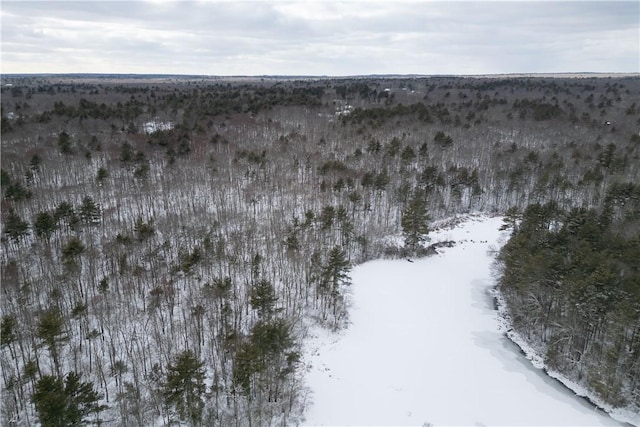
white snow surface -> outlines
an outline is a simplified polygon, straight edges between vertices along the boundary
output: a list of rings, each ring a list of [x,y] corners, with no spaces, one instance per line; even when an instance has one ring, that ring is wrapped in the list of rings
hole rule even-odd
[[[536,368],[504,334],[489,291],[494,283],[491,267],[496,250],[506,241],[508,233],[498,231],[503,219],[474,216],[454,226],[430,233],[432,241],[456,240],[455,247],[438,249],[438,255],[416,260],[377,260],[360,265],[352,270],[350,326],[337,334],[318,328],[313,328],[305,345],[306,381],[310,391],[305,426],[444,425],[474,426],[495,425],[524,426],[588,426],[620,424]]]
[[[145,122],[142,126],[143,132],[147,134],[151,134],[158,131],[163,131],[172,129],[174,127],[172,122],[167,122],[161,121],[157,119],[152,120],[154,121]]]

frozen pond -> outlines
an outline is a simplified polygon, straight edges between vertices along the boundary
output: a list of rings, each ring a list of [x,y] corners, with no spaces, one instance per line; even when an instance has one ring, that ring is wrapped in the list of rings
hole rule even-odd
[[[596,409],[533,366],[502,333],[488,291],[493,284],[491,273],[492,256],[487,252],[502,245],[506,235],[498,230],[502,218],[474,218],[455,228],[431,234],[432,240],[454,240],[460,243],[453,247],[439,249],[440,254],[410,263],[405,260],[369,262],[353,269],[351,326],[337,336],[320,330],[307,344],[305,362],[309,364],[306,383],[312,390],[305,425],[460,425],[471,426],[494,425],[580,426],[597,425],[621,425],[603,412]]]

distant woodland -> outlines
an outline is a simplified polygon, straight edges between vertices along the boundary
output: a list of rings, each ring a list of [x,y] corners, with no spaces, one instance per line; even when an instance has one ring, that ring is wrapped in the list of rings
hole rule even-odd
[[[498,288],[505,297],[513,327],[545,357],[548,366],[581,384],[610,405],[640,410],[640,77],[547,78],[539,77],[238,78],[73,76],[3,76],[1,91],[1,317],[2,425],[69,426],[91,424],[110,426],[160,425],[243,426],[295,425],[302,421],[308,396],[300,356],[307,329],[314,324],[337,330],[348,323],[350,271],[353,266],[373,258],[428,255],[430,221],[474,211],[503,215],[512,237],[498,256]],[[390,236],[404,236],[404,245],[398,246]]]

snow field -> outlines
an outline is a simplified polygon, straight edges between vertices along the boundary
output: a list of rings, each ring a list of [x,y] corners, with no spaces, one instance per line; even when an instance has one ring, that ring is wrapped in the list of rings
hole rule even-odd
[[[431,241],[454,240],[458,243],[453,248],[440,248],[438,255],[409,262],[405,260],[376,260],[356,267],[352,272],[352,303],[349,328],[337,334],[315,328],[306,344],[304,361],[307,365],[307,384],[312,391],[305,426],[403,425],[499,425],[574,426],[619,425],[616,421],[596,409],[535,367],[503,333],[489,292],[494,283],[491,273],[492,252],[504,243],[509,234],[498,231],[503,218],[471,217],[463,223],[431,233]]]

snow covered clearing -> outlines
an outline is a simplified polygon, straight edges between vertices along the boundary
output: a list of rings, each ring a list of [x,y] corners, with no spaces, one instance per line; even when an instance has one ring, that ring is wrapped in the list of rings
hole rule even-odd
[[[315,328],[306,344],[307,384],[311,390],[306,425],[330,426],[339,425],[552,425],[557,426],[620,425],[535,367],[503,333],[490,293],[494,281],[491,274],[492,252],[504,243],[507,233],[498,231],[502,218],[473,217],[453,228],[444,228],[430,234],[433,242],[453,239],[458,243],[452,248],[440,248],[438,255],[408,262],[404,260],[377,260],[360,265],[353,270],[351,325],[338,335]]]
[[[151,134],[158,131],[164,131],[172,129],[175,125],[171,122],[167,122],[158,120],[157,118],[152,121],[145,122],[142,126],[142,131],[147,134]]]

